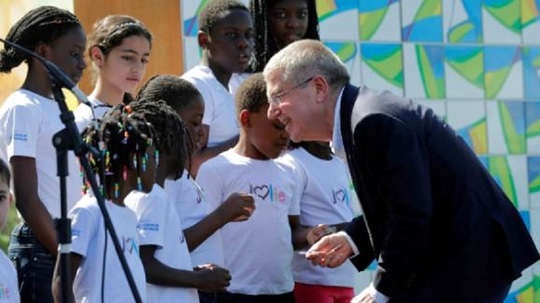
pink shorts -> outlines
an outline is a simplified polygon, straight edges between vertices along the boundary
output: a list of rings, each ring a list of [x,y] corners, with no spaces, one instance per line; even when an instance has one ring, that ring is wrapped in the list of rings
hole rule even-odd
[[[354,296],[354,288],[350,287],[322,286],[324,285],[314,285],[299,283],[295,283],[294,292],[296,303],[350,303],[350,302]]]

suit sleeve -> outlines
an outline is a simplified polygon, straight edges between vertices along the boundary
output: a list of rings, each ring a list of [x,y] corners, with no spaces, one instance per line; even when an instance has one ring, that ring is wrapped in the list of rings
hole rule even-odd
[[[371,263],[374,259],[374,255],[370,240],[368,231],[363,216],[359,216],[354,219],[346,226],[345,231],[352,239],[359,250],[359,254],[351,259],[350,260],[358,271],[362,271],[366,269]]]
[[[363,201],[374,210],[375,217],[367,218],[377,222],[369,222],[370,226],[375,225],[379,230],[377,243],[379,244],[378,268],[374,280],[375,288],[393,300],[405,296],[425,253],[432,216],[432,201],[430,189],[429,168],[429,159],[421,135],[410,126],[392,116],[381,114],[371,114],[358,123],[354,131],[354,135],[357,155],[361,162],[365,164],[364,176],[369,176],[371,183],[375,188],[370,189],[373,193],[371,201]]]

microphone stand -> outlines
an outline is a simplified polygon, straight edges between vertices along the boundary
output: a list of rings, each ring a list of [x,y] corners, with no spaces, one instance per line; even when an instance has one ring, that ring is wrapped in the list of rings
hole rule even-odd
[[[137,303],[143,303],[121,247],[111,219],[89,162],[85,154],[88,152],[92,152],[101,157],[102,153],[86,145],[82,140],[75,122],[74,114],[68,109],[62,89],[64,87],[74,92],[81,102],[89,104],[85,97],[75,85],[56,65],[35,53],[23,47],[0,38],[0,41],[40,61],[48,71],[52,84],[53,96],[60,109],[60,118],[66,127],[53,136],[53,144],[56,149],[58,175],[60,179],[61,218],[55,220],[59,243],[60,263],[62,276],[61,281],[62,300],[67,303],[71,290],[70,252],[71,254],[71,221],[67,216],[66,176],[68,175],[68,151],[73,150],[84,170],[86,178],[89,182],[103,217],[106,229],[109,233],[134,298]]]

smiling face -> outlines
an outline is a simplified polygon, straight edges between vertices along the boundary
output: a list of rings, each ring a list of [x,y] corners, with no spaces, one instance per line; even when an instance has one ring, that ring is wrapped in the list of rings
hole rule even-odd
[[[272,35],[273,35],[279,49],[280,49],[297,40],[303,39],[308,28],[308,6],[305,0],[286,0],[277,2],[269,8],[269,25]]]
[[[132,92],[142,79],[146,70],[149,58],[151,46],[150,42],[143,36],[134,35],[124,38],[119,46],[115,47],[105,56],[99,52],[93,59],[99,69],[99,76],[103,85],[111,88],[115,91],[123,93],[127,93]],[[93,51],[99,51],[96,45]]]
[[[254,32],[252,20],[248,11],[240,9],[235,9],[224,12],[223,18],[212,27],[210,34],[202,32],[199,33],[199,43],[205,50],[209,61],[212,66],[217,66],[226,72],[231,73],[237,73],[245,71],[248,66],[253,54],[254,38]]]
[[[52,62],[60,68],[65,73],[70,77],[73,82],[78,83],[82,77],[83,71],[87,66],[84,59],[84,53],[86,45],[86,36],[84,30],[79,25],[69,30],[63,35],[51,43],[47,45],[38,46],[39,51],[48,60]]]

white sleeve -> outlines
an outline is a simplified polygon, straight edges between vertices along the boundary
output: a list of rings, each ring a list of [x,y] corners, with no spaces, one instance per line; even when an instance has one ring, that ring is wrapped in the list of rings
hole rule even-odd
[[[98,223],[96,215],[94,214],[88,209],[81,207],[76,206],[72,210],[69,216],[71,219],[71,230],[72,234],[71,241],[71,251],[85,257],[87,253],[89,245],[95,240],[95,235],[98,229]]]
[[[201,165],[198,171],[196,180],[202,189],[203,193],[209,204],[212,210],[216,209],[223,201],[225,199],[223,191],[223,183],[220,175],[215,168],[211,163],[207,161]]]
[[[146,194],[138,193],[125,201],[126,205],[136,214],[137,220],[137,229],[139,236],[140,246],[149,245],[155,245],[162,248],[164,244],[164,230],[167,208],[167,201],[151,194]]]
[[[37,153],[37,145],[41,122],[41,119],[36,111],[28,107],[15,105],[15,106],[11,108],[7,114],[7,118],[3,127],[5,132],[3,140],[6,140],[8,162],[12,156],[25,156],[35,158]]]

